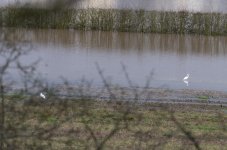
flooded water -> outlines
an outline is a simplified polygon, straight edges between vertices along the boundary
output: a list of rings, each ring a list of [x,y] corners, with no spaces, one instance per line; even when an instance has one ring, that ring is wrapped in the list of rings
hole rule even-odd
[[[60,77],[63,76],[71,83],[78,83],[83,77],[90,81],[92,81],[94,85],[98,86],[102,85],[102,81],[96,67],[95,63],[98,63],[108,81],[121,86],[129,86],[122,68],[122,63],[126,66],[127,72],[131,80],[136,86],[141,87],[145,86],[150,73],[154,72],[150,85],[152,87],[164,87],[172,89],[202,89],[223,91],[227,91],[227,48],[227,37],[214,36],[188,35],[162,34],[129,33],[115,32],[91,31],[61,30],[27,30],[17,30],[16,35],[25,34],[26,39],[30,39],[34,47],[34,51],[22,59],[27,63],[40,58],[41,60],[39,67],[37,68],[49,82],[53,82],[57,83],[61,81]],[[188,86],[182,81],[183,77],[188,73],[190,74]]]
[[[83,8],[91,8],[112,9],[137,9],[152,10],[171,11],[181,11],[183,10],[197,12],[220,12],[227,13],[227,1],[225,0],[78,0],[74,7]],[[32,0],[34,1],[28,0],[17,0],[17,6],[19,2],[20,3],[22,4],[26,3],[34,2],[37,6],[37,3],[40,4],[45,7],[47,2],[51,2],[52,1],[42,0]],[[0,5],[5,6],[3,5],[11,4],[15,3],[15,0],[1,0]]]

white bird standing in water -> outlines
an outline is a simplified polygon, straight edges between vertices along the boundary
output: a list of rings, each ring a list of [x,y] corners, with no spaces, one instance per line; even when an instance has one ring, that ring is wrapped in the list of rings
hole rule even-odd
[[[183,79],[183,81],[187,80],[189,78],[190,74],[187,74]]]
[[[43,97],[41,98],[46,99],[46,96],[42,93],[40,93],[40,97]]]

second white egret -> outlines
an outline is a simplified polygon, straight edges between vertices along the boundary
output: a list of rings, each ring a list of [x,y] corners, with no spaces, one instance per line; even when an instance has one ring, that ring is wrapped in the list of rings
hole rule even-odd
[[[46,99],[46,96],[42,93],[40,93],[40,97],[43,97],[41,98]]]

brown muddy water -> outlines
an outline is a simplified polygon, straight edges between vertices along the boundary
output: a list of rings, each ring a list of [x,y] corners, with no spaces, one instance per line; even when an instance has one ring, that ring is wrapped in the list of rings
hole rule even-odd
[[[41,60],[37,69],[46,81],[58,84],[62,81],[60,77],[66,78],[70,83],[75,84],[80,82],[82,78],[92,82],[93,86],[102,86],[103,83],[97,70],[95,63],[98,63],[108,81],[123,87],[129,87],[128,83],[121,65],[125,65],[131,81],[138,87],[144,87],[151,72],[154,72],[150,83],[150,87],[158,88],[183,89],[215,90],[218,91],[227,91],[227,36],[212,36],[190,35],[162,34],[151,34],[137,33],[115,32],[91,31],[61,30],[35,30],[17,29],[14,35],[23,35],[25,39],[30,40],[33,47],[33,51],[22,58],[23,63],[28,63],[38,59]],[[190,74],[188,86],[182,80],[187,73]]]

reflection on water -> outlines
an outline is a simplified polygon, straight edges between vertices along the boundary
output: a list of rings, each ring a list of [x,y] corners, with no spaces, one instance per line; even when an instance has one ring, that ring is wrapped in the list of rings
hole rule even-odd
[[[170,88],[176,88],[209,89],[227,91],[227,79],[226,81],[227,71],[226,67],[227,65],[227,37],[215,36],[184,35],[162,34],[125,33],[115,32],[89,31],[61,30],[17,30],[16,35],[25,34],[26,38],[30,39],[35,47],[35,51],[25,58],[24,61],[30,61],[38,58],[42,59],[39,69],[49,81],[59,82],[59,76],[64,76],[72,82],[78,82],[84,76],[85,78],[93,81],[96,86],[102,83],[98,74],[94,63],[98,62],[103,70],[105,75],[114,83],[119,84],[123,86],[127,86],[120,62],[124,63],[127,67],[127,70],[133,82],[140,86],[144,85],[149,74],[153,69],[154,75],[150,86],[157,87],[164,85]],[[188,73],[190,73],[189,86],[186,86],[182,79]]]
[[[225,0],[79,0],[79,3],[76,3],[76,7],[81,8],[98,8],[107,9],[137,9],[152,10],[156,10],[171,11],[169,10],[176,11],[180,11],[185,10],[199,12],[222,12],[227,13],[227,1]],[[32,2],[36,4],[37,6],[37,3],[46,6],[46,2],[52,2],[48,0],[32,0],[34,1],[28,0],[17,0],[16,2],[24,3],[28,2]],[[15,3],[15,0],[1,0],[0,5],[6,5],[9,3]]]
[[[123,54],[132,53],[136,53],[141,56],[146,50],[149,53],[167,53],[181,55],[200,55],[213,56],[215,55],[220,56],[227,55],[227,49],[226,51],[227,43],[227,37],[223,36],[212,36],[190,35],[164,34],[131,33],[117,32],[88,31],[64,30],[26,30],[27,40],[31,40],[39,44],[43,45],[48,46],[52,45],[56,47],[72,48],[73,46],[85,48],[90,49],[94,49],[93,51],[101,51],[105,52],[118,51]],[[17,30],[18,35],[25,31]]]

